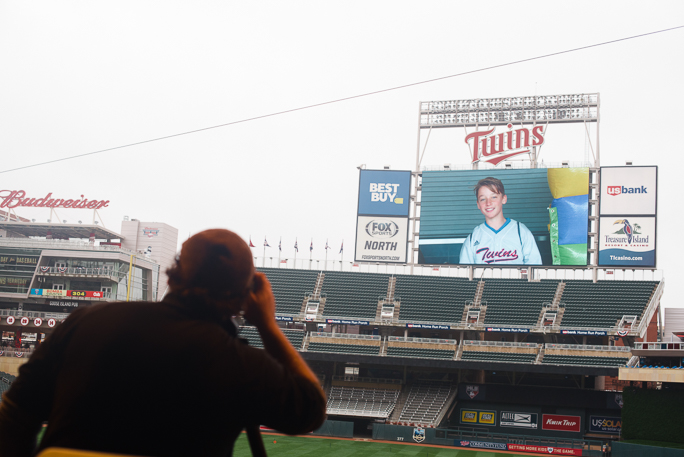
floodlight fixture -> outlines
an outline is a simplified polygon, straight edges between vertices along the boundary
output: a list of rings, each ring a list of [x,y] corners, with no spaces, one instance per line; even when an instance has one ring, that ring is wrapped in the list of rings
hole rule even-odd
[[[421,114],[420,121],[420,128],[443,128],[505,125],[510,122],[514,122],[522,124],[597,122],[599,115],[599,93],[582,94],[552,95],[482,99],[421,102],[420,107]]]

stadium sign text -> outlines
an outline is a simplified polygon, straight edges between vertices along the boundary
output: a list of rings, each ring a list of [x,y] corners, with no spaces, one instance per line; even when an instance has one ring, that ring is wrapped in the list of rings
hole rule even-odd
[[[326,319],[326,323],[329,324],[333,324],[354,325],[369,325],[369,321],[356,320],[338,319]]]
[[[529,153],[531,146],[541,146],[544,142],[544,125],[539,125],[530,129],[523,127],[512,131],[513,125],[509,123],[507,126],[508,131],[496,134],[493,134],[495,128],[487,130],[479,131],[468,134],[465,138],[466,144],[473,140],[472,151],[472,163],[482,161],[496,165],[505,160],[514,156],[521,154]]]
[[[525,444],[516,444],[510,443],[507,445],[509,451],[522,452],[538,453],[542,454],[561,455],[565,455],[582,456],[582,449],[563,448],[555,447],[544,446]]]
[[[507,443],[499,443],[478,441],[454,440],[454,445],[456,446],[472,448],[490,449],[497,450],[507,450]]]
[[[592,416],[590,416],[590,431],[596,433],[619,434],[621,431],[621,425],[622,421],[621,417]]]
[[[511,328],[491,327],[487,327],[486,330],[488,332],[495,332],[516,333],[529,333],[530,331],[529,329],[523,328]]]
[[[408,328],[432,329],[449,330],[452,328],[448,325],[428,324],[407,323],[406,326]]]
[[[100,209],[108,206],[110,200],[87,200],[82,194],[80,199],[52,199],[52,193],[48,193],[44,198],[32,198],[26,197],[26,192],[23,190],[0,190],[0,208],[35,207],[87,209]]]
[[[606,331],[583,330],[561,330],[561,334],[566,335],[584,335],[603,336],[607,335]]]
[[[569,432],[580,432],[580,428],[581,420],[580,416],[555,415],[549,414],[543,414],[542,419],[542,430],[549,430]]]

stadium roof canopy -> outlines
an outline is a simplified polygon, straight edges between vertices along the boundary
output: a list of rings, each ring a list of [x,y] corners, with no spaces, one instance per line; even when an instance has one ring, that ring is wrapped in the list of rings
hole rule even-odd
[[[0,221],[0,230],[6,230],[8,237],[14,236],[25,237],[40,237],[44,238],[50,235],[56,239],[86,239],[90,238],[91,234],[97,239],[104,239],[109,240],[118,239],[123,240],[123,236],[102,226],[85,224],[46,223],[32,222]]]

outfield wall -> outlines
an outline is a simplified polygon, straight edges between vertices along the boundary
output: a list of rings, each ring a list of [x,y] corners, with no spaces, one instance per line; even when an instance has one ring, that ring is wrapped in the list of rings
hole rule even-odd
[[[345,438],[353,438],[354,423],[350,421],[346,421],[326,420],[322,426],[318,429],[311,433],[314,435],[323,436],[327,436]]]
[[[594,457],[601,457],[603,441],[552,437],[540,437],[466,431],[453,431],[441,429],[427,428],[382,424],[373,424],[373,440],[380,440],[424,444],[460,447],[501,451],[514,451],[561,455],[572,455]]]
[[[684,449],[667,448],[634,444],[619,442],[613,442],[612,447],[612,457],[684,457]]]

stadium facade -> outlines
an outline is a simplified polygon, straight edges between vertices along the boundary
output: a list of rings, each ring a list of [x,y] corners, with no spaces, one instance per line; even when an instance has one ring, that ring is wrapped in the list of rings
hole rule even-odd
[[[177,229],[163,223],[148,223],[127,219],[121,222],[121,234],[97,224],[36,222],[2,211],[0,225],[0,315],[3,338],[3,355],[0,359],[0,371],[15,374],[18,366],[31,354],[34,347],[75,309],[104,302],[135,300],[158,300],[164,292],[166,285],[165,269],[173,263],[177,244]]]

